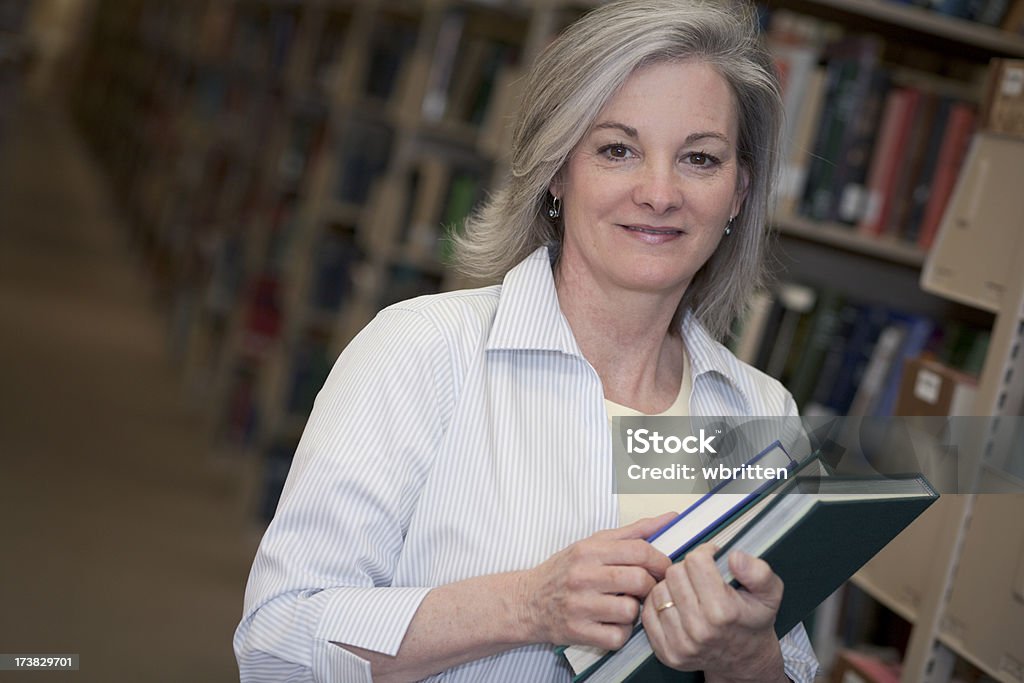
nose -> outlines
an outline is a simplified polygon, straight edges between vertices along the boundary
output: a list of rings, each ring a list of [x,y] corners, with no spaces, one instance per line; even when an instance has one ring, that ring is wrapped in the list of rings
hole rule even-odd
[[[633,195],[634,201],[659,215],[668,213],[682,207],[682,194],[681,181],[672,163],[651,163],[645,164],[638,176]]]

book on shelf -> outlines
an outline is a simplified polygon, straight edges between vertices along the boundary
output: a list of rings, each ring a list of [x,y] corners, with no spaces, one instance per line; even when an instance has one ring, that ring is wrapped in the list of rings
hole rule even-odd
[[[977,117],[974,108],[965,103],[957,102],[952,105],[947,120],[930,185],[927,199],[917,232],[917,244],[926,251],[932,246],[940,221],[951,196],[971,139],[975,129]]]
[[[830,683],[900,683],[901,667],[897,664],[889,663],[869,654],[848,650],[843,650],[838,655],[829,679]]]
[[[804,188],[813,145],[826,88],[826,68],[819,64],[824,46],[837,39],[837,26],[783,9],[775,9],[770,13],[767,31],[768,44],[780,81],[783,99],[784,117],[782,132],[782,161],[777,193],[777,214],[784,216],[795,215]]]
[[[507,154],[512,147],[513,120],[516,109],[521,99],[524,82],[524,71],[519,64],[505,64],[495,76],[490,103],[480,124],[477,144],[481,151],[493,158],[499,158]]]
[[[950,320],[943,329],[943,335],[940,346],[936,351],[936,358],[951,367],[971,375],[980,376],[984,360],[986,356],[992,332],[986,328],[979,328]]]
[[[502,70],[517,60],[518,51],[513,45],[481,36],[466,36],[448,94],[444,118],[479,127],[483,122],[491,105],[496,83]]]
[[[323,233],[317,242],[317,246],[312,256],[314,263],[309,291],[309,300],[312,307],[319,311],[338,312],[353,289],[352,270],[354,265],[363,259],[364,255],[352,233],[333,230],[328,230]]]
[[[752,479],[736,478],[723,481],[647,539],[654,548],[674,561],[717,530],[741,510],[760,500],[782,485],[789,476],[798,469],[798,463],[791,458],[779,441],[775,441],[747,462],[744,467],[759,466],[775,470],[784,469],[787,473],[786,478],[766,479]],[[607,650],[595,647],[581,646],[571,646],[559,649],[575,672],[579,673],[588,670],[608,654]]]
[[[782,133],[783,149],[788,152],[795,141],[800,112],[808,98],[812,74],[816,69],[822,52],[817,45],[802,43],[792,44],[772,41],[770,45],[772,57],[779,77],[783,100],[783,108],[785,115]]]
[[[467,19],[465,10],[460,8],[450,8],[444,11],[436,36],[434,48],[430,60],[421,107],[422,120],[429,122],[436,122],[443,119],[448,108],[449,91],[452,85]]]
[[[922,166],[926,157],[933,127],[939,110],[940,98],[936,93],[921,91],[904,154],[899,161],[892,191],[892,199],[882,232],[898,237],[903,233],[907,225],[915,183],[921,172]]]
[[[1013,0],[1004,17],[1000,25],[1001,30],[1013,35],[1024,37],[1024,0]]]
[[[837,410],[833,400],[834,390],[846,368],[845,364],[848,339],[852,337],[861,312],[861,307],[850,302],[843,302],[836,311],[835,330],[829,338],[826,351],[815,371],[815,379],[810,393],[798,405],[802,414],[809,417],[840,414],[842,410]]]
[[[774,301],[766,322],[755,366],[772,376],[781,379],[792,350],[796,347],[794,343],[803,320],[809,316],[814,307],[817,296],[816,290],[808,286],[791,282],[782,282],[776,289]]]
[[[981,127],[987,131],[1024,139],[1024,59],[1009,59],[1000,58],[991,60],[982,108]]]
[[[385,172],[389,164],[394,134],[390,127],[382,123],[359,120],[352,120],[347,123],[341,140],[335,149],[339,168],[334,197],[344,204],[363,204],[368,198],[374,182]]]
[[[268,342],[277,338],[280,334],[283,322],[282,301],[283,295],[280,277],[272,273],[262,273],[255,278],[248,288],[243,330],[247,341],[257,347],[262,347]]]
[[[340,62],[349,29],[351,18],[349,13],[335,9],[331,9],[325,12],[316,42],[310,69],[310,77],[314,86],[326,94],[335,92],[338,85],[341,71]]]
[[[738,359],[750,365],[754,364],[772,308],[774,297],[768,290],[758,290],[753,294],[746,310],[737,320],[731,340],[730,349]]]
[[[817,302],[809,322],[807,335],[801,345],[792,356],[797,359],[786,385],[798,406],[803,406],[809,401],[814,390],[816,381],[820,375],[828,351],[836,341],[835,337],[841,322],[839,312],[843,304],[843,299],[835,289],[826,288],[819,292]]]
[[[482,189],[481,171],[473,168],[453,168],[449,176],[448,185],[443,208],[441,223],[445,238],[440,241],[439,250],[439,257],[442,263],[449,263],[451,259],[451,241],[449,235],[460,233],[466,221],[480,197]]]
[[[873,407],[872,414],[876,416],[887,416],[895,414],[905,363],[910,359],[918,357],[927,349],[936,331],[935,322],[924,316],[909,314],[903,320],[905,332],[901,343],[885,373],[877,399]]]
[[[939,96],[933,120],[927,133],[919,165],[911,174],[912,178],[905,202],[902,220],[896,221],[896,231],[904,242],[918,243],[923,217],[938,168],[938,162],[943,142],[948,133],[948,126],[955,102],[953,98],[946,96]]]
[[[840,217],[842,196],[848,182],[861,173],[860,167],[866,168],[866,158],[877,117],[881,109],[880,91],[885,89],[887,77],[880,64],[882,42],[876,36],[858,35],[843,38],[828,47],[824,55],[827,61],[826,91],[801,204],[801,214],[818,221],[835,221]],[[852,201],[848,199],[847,203],[860,204],[860,199]]]
[[[998,27],[1000,26],[1011,8],[1012,0],[981,0],[977,5],[972,15],[971,19],[976,22],[987,26]]]
[[[443,214],[447,198],[452,170],[448,162],[434,157],[420,160],[413,171],[418,177],[414,194],[411,195],[410,212],[408,218],[408,238],[405,242],[417,253],[433,257],[438,251],[438,242],[442,236]]]
[[[436,293],[441,287],[441,277],[438,273],[425,271],[416,265],[397,263],[390,267],[379,298],[379,308],[384,308],[397,302],[428,294]]]
[[[920,91],[913,88],[896,88],[888,92],[880,124],[880,133],[867,175],[867,199],[864,213],[858,225],[859,233],[867,235],[881,235],[885,230],[894,202],[896,185],[901,161],[906,155],[916,113],[921,97]]]
[[[250,445],[255,435],[259,417],[258,394],[258,370],[249,363],[242,362],[233,368],[229,380],[220,428],[220,436],[231,444],[243,447]]]
[[[851,304],[840,311],[841,320],[834,357],[828,357],[820,375],[811,399],[804,408],[805,414],[820,415],[843,415],[849,412],[882,331],[889,319],[887,310],[882,306]]]
[[[792,137],[784,147],[786,151],[780,176],[777,210],[781,216],[795,215],[805,186],[808,169],[812,156],[816,125],[820,119],[826,87],[826,69],[817,66],[809,74],[802,101],[798,104],[798,109],[790,113],[787,109],[787,116],[793,119]]]
[[[407,18],[382,14],[375,19],[369,44],[369,52],[361,90],[369,97],[381,101],[390,101],[402,82],[402,74],[407,67],[415,48],[419,30],[417,22]]]
[[[828,221],[856,225],[865,212],[867,200],[866,185],[871,157],[877,148],[875,144],[886,93],[890,86],[890,77],[886,70],[876,63],[855,85],[859,90],[850,95],[859,97],[854,107],[850,125],[842,142],[841,151],[833,182],[832,208],[828,215]]]
[[[882,330],[874,347],[848,411],[850,415],[863,416],[873,414],[875,405],[882,390],[884,379],[904,339],[906,332],[904,326],[891,322]]]
[[[724,581],[738,588],[727,559],[738,550],[765,560],[786,586],[775,622],[776,633],[780,638],[802,621],[823,601],[939,498],[937,493],[922,475],[882,477],[834,477],[798,476],[788,482],[762,507],[749,509],[708,539],[720,547],[714,559]],[[593,683],[702,680],[700,672],[681,673],[670,670],[658,661],[642,627],[638,627],[625,645],[573,679]]]
[[[327,111],[310,108],[305,111],[299,111],[291,119],[287,143],[279,161],[279,177],[287,188],[298,188],[304,185],[310,170],[316,163],[319,156],[322,152],[327,135]]]

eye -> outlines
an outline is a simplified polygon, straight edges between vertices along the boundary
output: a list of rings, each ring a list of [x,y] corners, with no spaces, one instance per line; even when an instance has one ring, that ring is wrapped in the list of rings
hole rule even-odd
[[[686,161],[692,165],[705,168],[717,165],[719,163],[719,159],[711,155],[704,152],[692,152],[685,156]]]
[[[617,161],[626,160],[635,156],[633,151],[627,146],[621,143],[613,143],[602,147],[598,150],[600,154],[612,160]]]

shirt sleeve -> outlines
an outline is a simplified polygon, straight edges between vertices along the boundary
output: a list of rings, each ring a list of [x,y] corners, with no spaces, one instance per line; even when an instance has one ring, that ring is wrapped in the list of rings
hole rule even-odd
[[[280,681],[371,681],[369,663],[339,645],[345,644],[394,656],[429,587],[392,587],[405,536],[418,497],[444,432],[452,395],[451,358],[440,331],[419,312],[393,307],[382,312],[346,347],[317,398],[296,453],[275,515],[256,554],[246,591],[243,619],[235,632],[234,647],[243,682]]]
[[[799,624],[780,640],[780,644],[784,665],[785,674],[795,683],[812,683],[817,673],[819,664],[803,625]]]

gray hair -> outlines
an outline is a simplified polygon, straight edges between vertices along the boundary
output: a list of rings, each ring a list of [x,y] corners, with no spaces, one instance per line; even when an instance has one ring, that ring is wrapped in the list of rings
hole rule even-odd
[[[690,284],[678,307],[672,328],[674,332],[689,309],[714,337],[723,338],[735,316],[743,309],[751,292],[763,283],[770,201],[776,177],[782,108],[778,82],[770,57],[761,44],[754,10],[748,4],[728,6],[708,0],[616,0],[585,15],[544,50],[525,78],[521,107],[513,133],[510,176],[506,185],[497,191],[467,220],[464,232],[455,238],[456,266],[473,279],[495,281],[541,245],[562,245],[562,221],[548,219],[548,187],[608,101],[638,67],[665,61],[699,59],[716,69],[729,83],[738,106],[738,159],[749,176],[748,193],[731,231]]]

